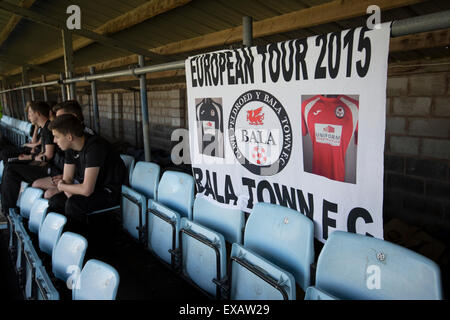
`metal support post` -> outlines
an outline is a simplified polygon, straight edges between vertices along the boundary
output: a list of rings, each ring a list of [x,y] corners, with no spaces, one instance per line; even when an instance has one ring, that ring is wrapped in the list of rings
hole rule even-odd
[[[60,75],[61,87],[62,101],[66,101],[67,99],[67,95],[66,88],[64,82],[64,76],[61,72]]]
[[[31,101],[35,101],[35,94],[34,87],[30,87],[31,99]],[[30,81],[30,85],[32,85],[32,81]]]
[[[253,24],[252,26],[253,21],[252,17],[248,16],[244,16],[243,19],[243,45],[246,47],[250,47],[252,46],[253,34]]]
[[[149,133],[149,121],[147,101],[146,77],[146,73],[139,76],[140,87],[141,107],[142,118],[143,138],[145,158],[147,162],[151,161],[150,154],[151,154],[150,150]],[[144,67],[144,56],[140,55],[139,58],[139,64],[140,68]]]
[[[44,101],[47,102],[48,100],[48,95],[46,86],[43,86],[43,91]],[[45,83],[46,81],[45,75],[42,75],[42,82]]]
[[[94,129],[97,134],[100,134],[100,127],[98,103],[97,92],[96,86],[96,82],[97,81],[94,80],[90,81],[91,87],[92,103],[93,107],[94,125]],[[95,67],[90,67],[90,73],[91,75],[95,74]]]

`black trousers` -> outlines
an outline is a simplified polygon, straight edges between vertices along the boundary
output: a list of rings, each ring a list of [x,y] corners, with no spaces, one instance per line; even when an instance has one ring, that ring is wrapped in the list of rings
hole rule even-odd
[[[48,176],[48,166],[38,166],[26,164],[9,163],[5,163],[2,180],[1,187],[1,195],[2,205],[4,212],[8,212],[8,208],[16,207],[21,181],[26,181],[24,182],[31,183],[38,179]]]
[[[69,198],[62,192],[55,195],[49,199],[49,205],[48,212],[54,212],[62,214],[67,217],[67,227],[74,232],[80,232],[80,229],[84,230],[88,223],[88,213],[90,213],[97,210],[104,209],[119,205],[120,197],[120,193],[116,192],[111,192],[102,188],[102,190],[96,190],[88,197],[81,195],[73,195]]]

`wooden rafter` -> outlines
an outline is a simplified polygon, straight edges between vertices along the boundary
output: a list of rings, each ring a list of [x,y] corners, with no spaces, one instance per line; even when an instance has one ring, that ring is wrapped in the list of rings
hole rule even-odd
[[[5,26],[0,33],[0,46],[3,44],[15,28],[22,18],[21,16],[13,14]],[[27,9],[31,7],[36,0],[22,0],[19,5],[20,7],[25,8]]]
[[[187,4],[193,0],[169,0],[165,1],[155,0],[151,0],[126,13],[107,22],[94,30],[92,31],[103,36],[107,36],[126,29],[143,22],[153,17]],[[64,52],[63,48],[59,48],[44,55],[38,58],[32,59],[26,63],[30,65],[38,65],[50,62],[64,56]],[[94,40],[87,38],[81,38],[73,41],[73,51],[75,52],[95,42]],[[14,69],[6,74],[13,75],[19,73],[20,69]]]

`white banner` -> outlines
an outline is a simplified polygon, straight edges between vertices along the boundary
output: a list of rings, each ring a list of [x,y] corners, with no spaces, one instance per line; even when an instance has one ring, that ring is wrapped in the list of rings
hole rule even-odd
[[[382,218],[387,62],[390,34],[390,24],[383,24],[380,30],[361,28],[256,47],[221,51],[190,57],[186,62],[187,94],[191,161],[199,195],[227,206],[250,212],[255,202],[270,202],[293,208],[315,221],[315,237],[323,243],[334,230],[343,230],[383,238],[383,223]]]

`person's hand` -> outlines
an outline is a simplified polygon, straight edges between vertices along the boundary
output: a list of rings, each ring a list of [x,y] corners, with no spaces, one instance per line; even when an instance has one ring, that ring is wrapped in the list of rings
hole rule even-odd
[[[20,154],[18,157],[19,160],[31,160],[31,155],[28,155]]]
[[[62,179],[60,179],[57,183],[57,187],[59,191],[65,191],[63,190],[62,189],[62,188],[65,184],[64,180]]]
[[[35,159],[37,161],[42,161],[43,155],[44,154],[40,154],[36,156]]]
[[[58,176],[54,176],[50,179],[52,179],[52,184],[56,186],[58,183],[58,182],[62,180],[62,175],[56,175]]]

